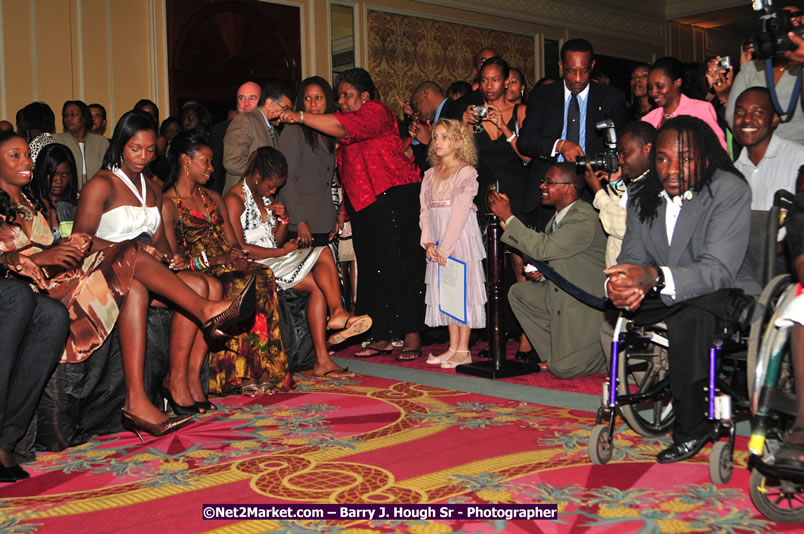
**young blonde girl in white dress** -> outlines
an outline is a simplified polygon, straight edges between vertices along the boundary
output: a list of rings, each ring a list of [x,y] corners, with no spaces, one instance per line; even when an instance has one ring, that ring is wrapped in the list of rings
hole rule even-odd
[[[476,170],[477,154],[472,134],[460,121],[441,119],[434,127],[428,157],[432,167],[425,172],[420,195],[421,209],[420,213],[421,245],[425,249],[428,262],[426,270],[426,325],[433,327],[446,325],[449,330],[449,349],[442,354],[429,356],[426,363],[452,369],[458,365],[470,363],[469,338],[471,329],[486,327],[485,307],[486,299],[485,278],[482,264],[485,254],[473,200],[479,189]],[[439,310],[438,265],[446,266],[448,256],[466,263],[466,275],[467,295],[465,324]]]

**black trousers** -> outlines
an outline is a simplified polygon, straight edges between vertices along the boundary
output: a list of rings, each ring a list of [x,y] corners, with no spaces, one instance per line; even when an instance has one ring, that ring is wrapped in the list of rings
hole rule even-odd
[[[374,203],[357,212],[350,212],[358,272],[357,313],[371,315],[373,324],[369,334],[373,339],[388,340],[422,330],[425,311],[424,291],[425,253],[420,245],[419,212],[419,198],[420,184],[410,184],[391,188],[379,195]]]
[[[667,326],[671,388],[676,414],[673,436],[675,443],[698,438],[708,433],[711,427],[707,415],[708,406],[706,393],[703,389],[708,381],[709,350],[715,338],[718,321],[727,317],[728,302],[731,292],[741,290],[723,289],[716,292],[682,302],[668,307],[658,298],[646,297],[638,311],[633,314],[634,322],[639,325],[648,325],[663,321]]]
[[[56,300],[34,293],[28,285],[16,279],[1,279],[0,284],[0,372],[0,449],[13,451],[17,442],[24,436],[46,384],[59,360],[64,348],[69,325],[69,319],[66,308]]]

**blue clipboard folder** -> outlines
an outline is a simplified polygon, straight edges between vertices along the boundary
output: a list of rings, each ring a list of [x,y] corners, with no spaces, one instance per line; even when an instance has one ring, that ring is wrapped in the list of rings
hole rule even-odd
[[[451,317],[462,324],[467,324],[467,296],[466,263],[448,256],[446,268],[438,264],[438,285],[439,311]]]

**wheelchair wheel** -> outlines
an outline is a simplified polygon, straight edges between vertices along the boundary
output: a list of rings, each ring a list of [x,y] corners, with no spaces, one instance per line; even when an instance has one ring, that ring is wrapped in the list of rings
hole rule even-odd
[[[610,442],[609,429],[608,425],[601,424],[594,427],[589,439],[588,448],[588,454],[592,463],[596,465],[603,465],[608,463],[612,457],[613,449],[613,444]]]
[[[791,285],[790,275],[785,274],[774,277],[764,288],[756,304],[764,306],[764,311],[761,317],[754,321],[751,325],[748,347],[747,367],[748,396],[752,415],[756,413],[759,392],[764,378],[764,372],[767,365],[771,343],[771,338],[775,330],[774,322],[776,313],[783,305],[782,300],[787,301],[786,291]]]
[[[763,515],[774,521],[792,523],[799,523],[804,521],[804,485],[776,479],[772,477],[767,477],[754,468],[751,474],[749,485],[749,491],[752,502]]]
[[[709,471],[712,482],[719,485],[723,485],[728,483],[731,477],[733,468],[732,459],[729,443],[725,441],[718,441],[713,446],[709,462]]]
[[[669,372],[668,352],[664,344],[642,339],[627,342],[618,362],[617,374],[618,378],[617,391],[620,395],[651,392]],[[624,404],[619,406],[622,415],[631,429],[644,437],[654,437],[663,435],[669,432],[676,418],[669,389],[662,398],[630,405]],[[659,329],[656,334],[660,336],[667,335]]]

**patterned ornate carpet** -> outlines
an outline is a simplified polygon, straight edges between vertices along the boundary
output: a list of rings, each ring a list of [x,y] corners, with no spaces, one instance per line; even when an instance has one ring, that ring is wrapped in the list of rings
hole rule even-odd
[[[40,454],[36,462],[27,466],[34,476],[29,480],[0,487],[0,532],[285,532],[364,533],[369,532],[462,533],[485,532],[684,532],[689,531],[766,532],[793,528],[771,523],[758,514],[748,499],[744,452],[738,452],[735,473],[729,485],[717,487],[708,481],[708,451],[683,464],[661,466],[654,462],[654,454],[666,445],[667,439],[647,440],[622,428],[616,439],[615,459],[608,466],[590,466],[585,447],[594,420],[592,414],[376,378],[362,377],[348,381],[301,381],[294,392],[256,399],[228,398],[218,402],[220,410],[169,436],[149,439],[143,446],[132,433],[104,437],[62,452]],[[301,522],[274,520],[259,521],[203,520],[201,504],[293,503],[557,503],[560,517],[555,521],[438,521],[416,520],[388,522],[355,520]],[[739,441],[737,451],[745,451],[745,440]]]
[[[606,378],[604,374],[586,376],[569,379],[559,379],[548,372],[544,372],[503,379],[499,381],[510,383],[570,392],[599,396],[601,392],[601,387]],[[422,347],[423,357],[410,361],[397,361],[396,357],[401,353],[401,348],[394,348],[393,353],[389,355],[383,355],[365,359],[355,358],[354,354],[362,348],[358,344],[341,348],[335,355],[341,358],[395,366],[411,369],[422,370],[450,375],[456,375],[456,371],[452,369],[442,369],[437,365],[430,365],[425,362],[428,354],[441,354],[447,350],[448,344],[430,345]],[[486,342],[480,341],[471,348],[473,360],[482,362],[488,360],[478,359],[477,354],[487,346]],[[508,360],[514,361],[518,343],[509,341],[506,346]]]

